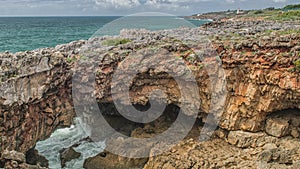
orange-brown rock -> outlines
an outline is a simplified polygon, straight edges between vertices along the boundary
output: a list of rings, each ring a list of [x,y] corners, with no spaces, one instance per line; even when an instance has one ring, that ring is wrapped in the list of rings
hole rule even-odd
[[[1,54],[0,120],[1,152],[6,149],[25,152],[34,146],[37,141],[47,138],[56,128],[70,125],[75,114],[71,97],[72,85],[72,69],[80,56],[79,49],[86,41],[80,41],[64,46],[59,46],[55,49],[43,49],[36,51],[13,54]],[[219,126],[227,130],[238,130],[257,131],[264,130],[264,125],[267,115],[280,110],[300,108],[300,91],[299,72],[293,63],[300,58],[298,49],[300,37],[299,33],[290,35],[280,35],[257,38],[251,37],[244,41],[231,42],[213,41],[214,48],[218,51],[226,77],[227,85],[222,87],[222,74],[214,74],[216,91],[227,91],[225,104],[221,115],[217,114],[221,119]],[[167,37],[170,32],[166,31],[161,33],[141,32],[129,43],[116,46],[106,47],[98,53],[98,60],[94,61],[98,66],[96,80],[95,95],[99,103],[111,103],[111,82],[114,71],[120,63],[128,56],[132,56],[142,50],[153,48],[160,50],[165,50],[182,59],[192,69],[199,87],[199,92],[200,100],[192,95],[187,97],[189,107],[200,103],[199,112],[209,113],[210,108],[218,112],[223,107],[211,102],[211,92],[208,74],[202,66],[208,66],[213,61],[219,60],[214,56],[199,61],[192,51],[186,56],[188,50],[193,50],[183,43]],[[179,105],[180,92],[173,78],[161,71],[163,68],[158,70],[144,69],[142,73],[133,80],[130,93],[133,104],[140,104],[144,105],[148,103],[148,96],[153,89],[162,88],[166,91],[168,104]],[[143,60],[137,60],[134,64],[139,65],[144,60],[146,64],[154,61],[150,58]],[[183,30],[189,33],[204,33],[200,30]],[[93,91],[93,87],[88,90],[77,90],[83,94]],[[80,82],[86,82],[90,78],[76,79]],[[180,73],[182,67],[175,67],[174,71]],[[213,68],[212,72],[218,72],[220,68]],[[162,60],[161,65],[171,64]],[[93,70],[86,69],[81,72],[92,71]],[[141,37],[147,38],[141,41]],[[223,45],[229,43],[228,47]],[[82,104],[86,103],[84,99]]]

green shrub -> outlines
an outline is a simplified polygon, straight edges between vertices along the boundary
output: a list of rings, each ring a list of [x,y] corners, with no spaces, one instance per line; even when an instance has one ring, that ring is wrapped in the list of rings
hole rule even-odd
[[[268,7],[270,8],[266,8],[265,10],[270,10],[268,11],[276,10],[275,7]]]
[[[258,10],[253,13],[255,14],[260,14],[265,13],[261,10]]]
[[[269,29],[265,31],[266,34],[270,34],[275,31]]]
[[[293,10],[295,11],[291,11],[280,13],[272,17],[270,17],[270,19],[277,20],[285,21],[292,20],[299,20],[300,18],[300,10]]]
[[[76,62],[78,60],[74,57],[70,57],[66,59],[68,63],[71,63],[69,64]]]
[[[300,4],[297,4],[293,5],[288,5],[283,8],[285,10],[291,10],[296,9],[300,9]]]
[[[294,62],[295,66],[296,71],[297,70],[300,70],[300,59],[298,59],[298,60]]]
[[[131,40],[129,39],[125,39],[118,38],[114,39],[109,39],[102,42],[102,45],[109,46],[117,46],[121,44],[125,44],[131,42]]]

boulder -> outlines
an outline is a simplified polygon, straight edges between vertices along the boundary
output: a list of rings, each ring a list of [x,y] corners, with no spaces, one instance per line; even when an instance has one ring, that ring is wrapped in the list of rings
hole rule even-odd
[[[292,152],[291,154],[291,151],[287,150],[281,150],[277,152],[279,157],[278,161],[280,165],[281,164],[292,164],[293,162],[291,156]]]
[[[60,155],[61,165],[63,169],[65,167],[67,162],[71,161],[71,160],[79,158],[81,155],[82,154],[77,152],[72,148],[66,148],[68,149],[64,149],[60,151]]]
[[[272,143],[268,143],[264,145],[263,148],[265,150],[272,150],[277,148],[276,144]]]
[[[266,125],[266,129],[265,129],[268,134],[279,138],[287,135],[289,131],[289,124],[288,120],[277,118],[271,118],[267,120]]]
[[[39,165],[43,167],[47,167],[49,166],[49,162],[45,157],[40,155],[38,151],[33,148],[31,149],[30,150],[26,152],[26,163],[27,163],[31,165]]]
[[[26,162],[26,159],[24,154],[19,152],[14,151],[10,151],[6,150],[4,151],[3,152],[1,158],[6,160],[10,160],[19,162],[21,163]]]
[[[263,133],[255,133],[240,131],[231,131],[229,133],[227,141],[231,144],[241,148],[255,147],[260,144],[259,143],[260,139],[264,137],[266,135]]]
[[[289,150],[282,149],[280,148],[275,148],[277,149],[265,150],[258,156],[258,161],[261,162],[269,163],[274,162],[272,163],[287,164],[293,164],[293,161],[291,156],[292,152]]]
[[[259,154],[258,161],[262,162],[266,162],[267,163],[271,161],[272,159],[272,152],[268,150],[263,151],[260,155]]]

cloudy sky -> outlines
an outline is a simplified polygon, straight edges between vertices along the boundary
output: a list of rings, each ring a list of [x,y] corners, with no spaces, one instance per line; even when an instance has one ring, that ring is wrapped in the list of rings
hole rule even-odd
[[[90,16],[95,15],[99,16],[104,15],[118,15],[116,16],[132,14],[139,12],[162,12],[180,16],[206,12],[241,8],[242,9],[258,9],[270,7],[282,7],[288,4],[292,4],[299,3],[299,0],[0,0],[0,16],[50,16],[84,16],[88,15]]]

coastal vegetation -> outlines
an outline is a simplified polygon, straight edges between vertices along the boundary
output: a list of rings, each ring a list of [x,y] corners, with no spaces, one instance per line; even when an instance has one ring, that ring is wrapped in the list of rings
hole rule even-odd
[[[285,10],[296,10],[294,9],[299,10],[300,10],[300,4],[295,4],[293,5],[288,5],[283,8]]]
[[[283,35],[296,34],[300,34],[300,29],[288,29],[286,30],[267,30],[262,34],[266,35],[270,35],[272,33],[279,35]]]
[[[74,57],[70,57],[66,59],[67,62],[71,64],[77,61],[78,60]]]
[[[298,59],[298,60],[294,62],[295,66],[295,69],[300,71],[300,59]]]
[[[253,19],[256,18],[262,18],[267,20],[282,21],[290,21],[299,20],[300,16],[300,10],[291,10],[287,11],[279,9],[275,9],[277,10],[258,10],[250,11],[249,13],[242,16],[240,17],[245,18]]]
[[[245,10],[231,10],[220,12],[212,12],[200,15],[195,15],[191,16],[192,18],[197,19],[211,19],[215,20],[230,19],[234,18],[245,19],[249,19],[251,20],[256,19],[260,19],[276,21],[290,21],[299,20],[300,16],[300,4],[296,4],[294,5],[289,5],[282,8],[278,8],[270,7],[265,9]]]
[[[115,39],[108,39],[102,42],[102,45],[107,46],[116,46],[121,44],[125,44],[131,42],[131,40],[127,39],[117,38]]]
[[[269,17],[268,18],[268,19],[275,20],[284,21],[288,21],[299,20],[300,18],[300,10],[291,10],[293,11],[289,11],[283,12],[283,11],[276,14],[277,15],[273,15]]]

